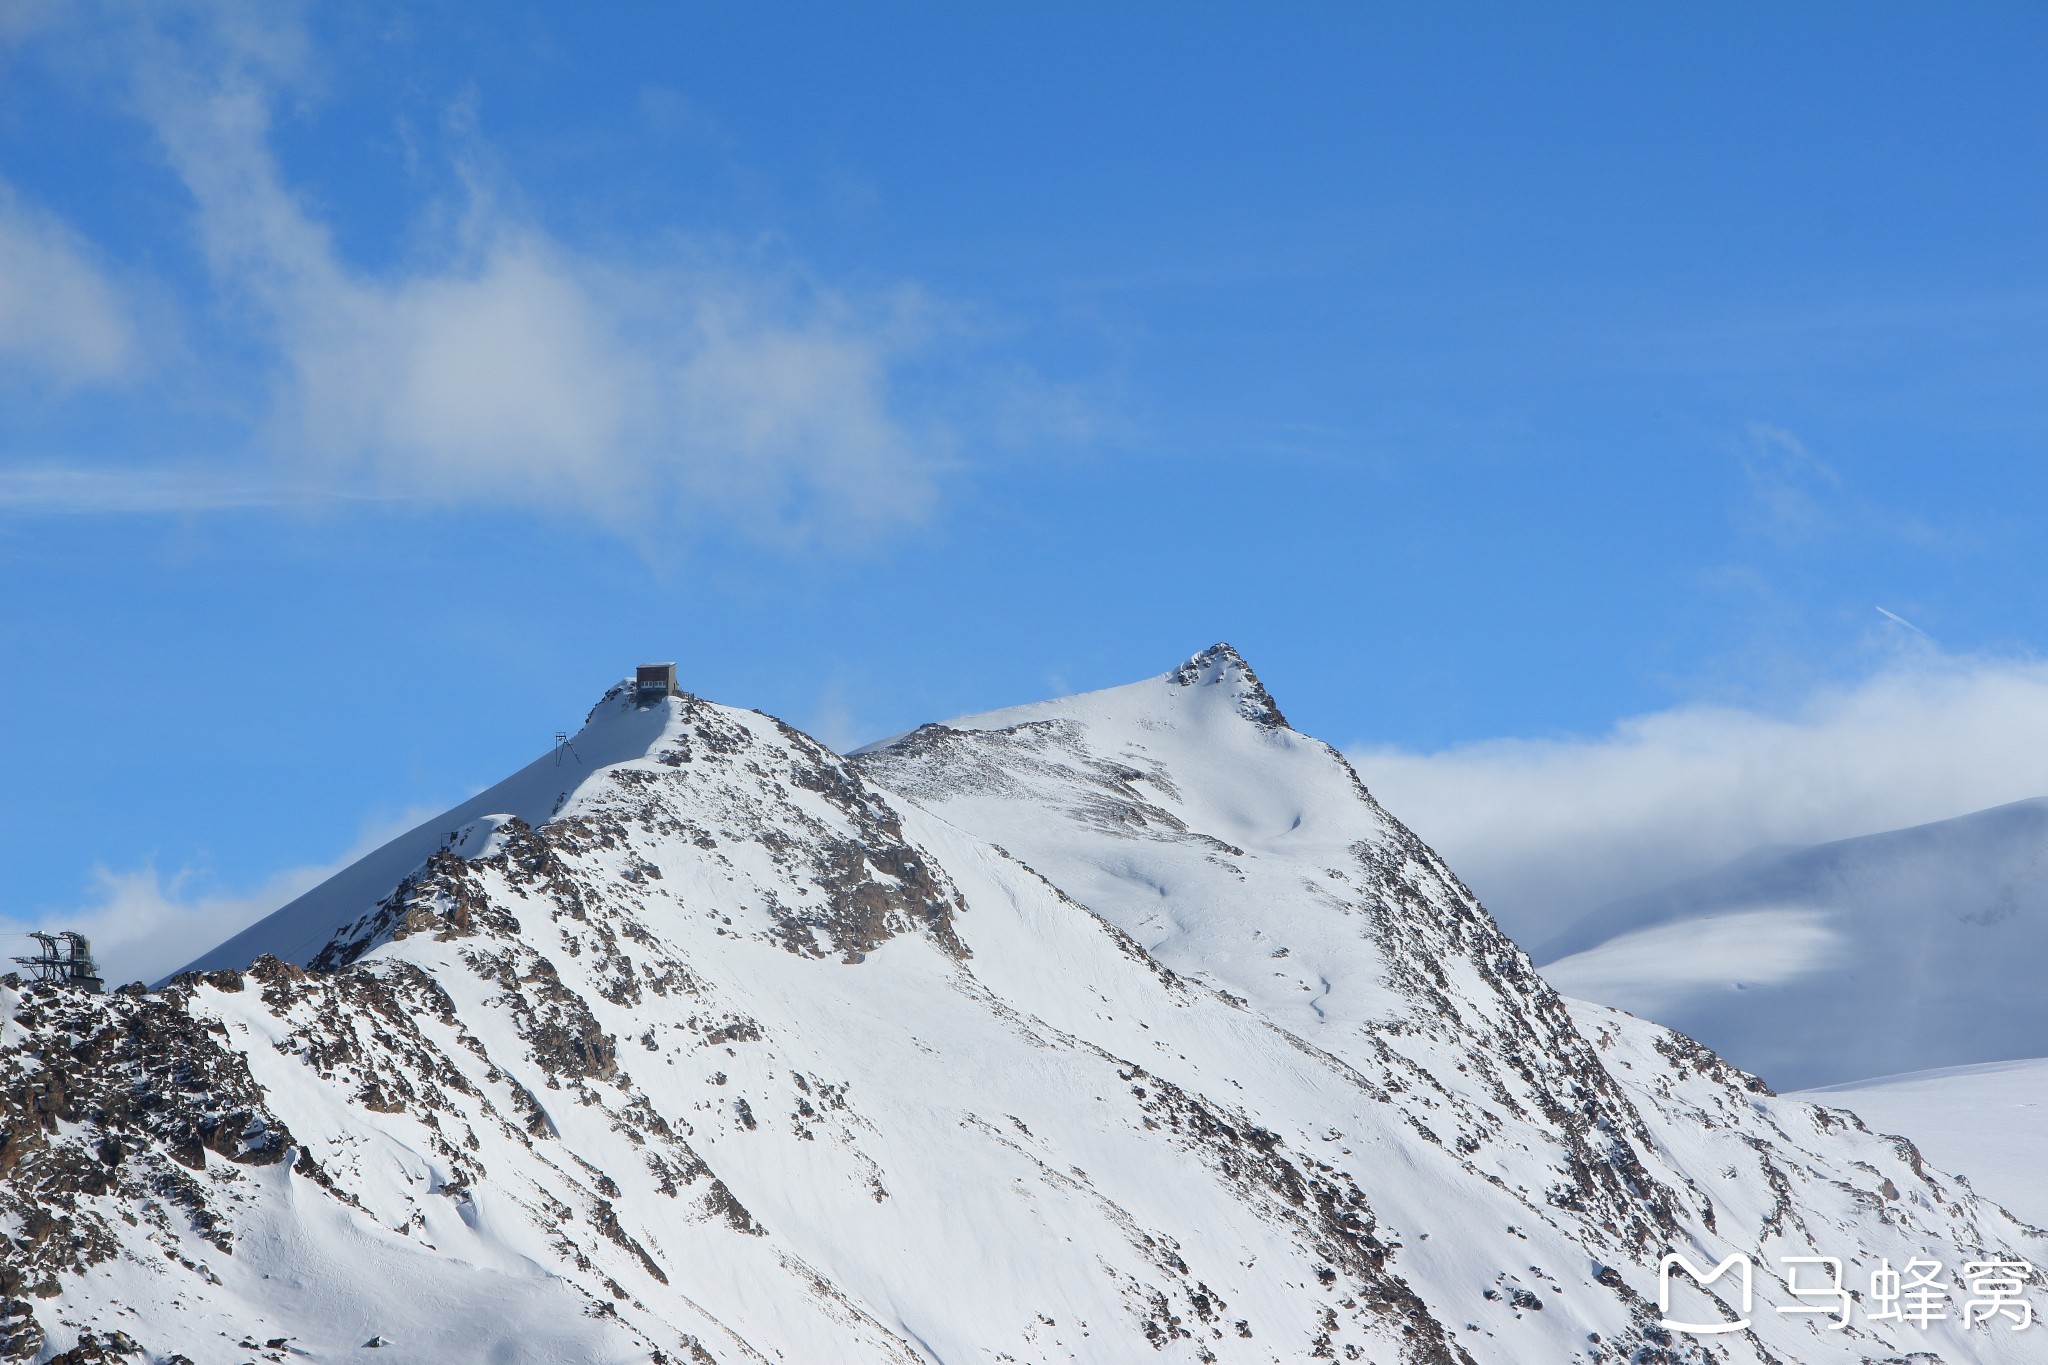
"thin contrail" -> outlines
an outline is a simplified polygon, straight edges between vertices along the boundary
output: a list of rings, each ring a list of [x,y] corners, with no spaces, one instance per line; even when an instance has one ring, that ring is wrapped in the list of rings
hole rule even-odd
[[[1899,615],[1879,605],[1874,608],[1883,616],[1925,638],[1932,640],[1932,636],[1918,626]]]

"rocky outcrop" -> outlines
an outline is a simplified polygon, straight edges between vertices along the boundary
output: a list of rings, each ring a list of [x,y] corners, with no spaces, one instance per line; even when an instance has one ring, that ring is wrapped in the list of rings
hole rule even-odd
[[[1206,685],[1223,687],[1231,692],[1239,715],[1259,726],[1269,728],[1286,727],[1287,721],[1268,691],[1249,665],[1231,645],[1220,642],[1188,659],[1168,676],[1177,687],[1192,687]]]
[[[122,1242],[109,1219],[126,1216],[167,1243],[188,1232],[225,1251],[232,1251],[232,1226],[221,1216],[215,1191],[234,1182],[233,1168],[275,1165],[294,1155],[294,1140],[217,1021],[192,1014],[188,987],[153,995],[133,990],[96,997],[55,985],[31,986],[12,976],[0,978],[0,1016],[7,1020],[0,1060],[0,1224],[8,1229],[0,1262],[0,1357],[33,1360],[46,1341],[34,1304],[59,1294],[64,1277],[75,1277],[119,1254]]]

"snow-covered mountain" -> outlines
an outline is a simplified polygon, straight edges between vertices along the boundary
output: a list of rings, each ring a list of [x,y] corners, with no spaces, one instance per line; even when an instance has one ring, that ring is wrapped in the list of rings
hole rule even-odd
[[[1812,1087],[1910,1071],[2048,1055],[2048,799],[2020,802],[1932,824],[1808,847],[1760,851],[1710,874],[1599,909],[1536,954],[1546,977],[1564,993],[1617,1007],[1678,1029],[1783,1088]]]
[[[1977,1191],[2011,1208],[2034,1210],[2048,1208],[2048,1059],[2035,1058],[1946,1068],[1871,1079],[1804,1092],[1798,1097],[1851,1111],[1878,1131],[1909,1132],[1925,1156],[1943,1169],[1965,1173]]]
[[[2048,1360],[2048,1334],[1819,1318],[1758,1309],[1748,1330],[1695,1341],[1658,1325],[1658,1257],[1756,1256],[1759,1300],[1791,1303],[1782,1256],[1841,1256],[1853,1276],[1910,1259],[2048,1258],[2048,1237],[1843,1114],[1777,1096],[1680,1035],[1555,994],[1432,853],[1377,805],[1335,750],[1291,730],[1243,660],[1221,645],[1145,683],[918,730],[848,761],[771,718],[682,695],[639,705],[623,685],[604,697],[571,747],[376,854],[214,952],[165,990],[100,997],[0,985],[0,1329],[12,1359],[465,1361],[1856,1361],[1927,1351],[1952,1360]],[[1679,1290],[1674,1312],[1732,1318],[1726,1283]]]

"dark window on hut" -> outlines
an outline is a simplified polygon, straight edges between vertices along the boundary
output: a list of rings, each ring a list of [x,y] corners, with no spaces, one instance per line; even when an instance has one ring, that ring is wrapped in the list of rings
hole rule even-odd
[[[635,694],[642,698],[670,696],[675,690],[675,666],[670,664],[641,665],[636,669]]]

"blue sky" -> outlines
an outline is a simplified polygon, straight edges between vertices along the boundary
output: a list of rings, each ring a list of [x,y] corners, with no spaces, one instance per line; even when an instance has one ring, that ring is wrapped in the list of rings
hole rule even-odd
[[[844,745],[937,717],[1155,674],[1217,638],[1240,645],[1301,728],[1366,751],[1431,756],[1494,740],[1604,743],[1631,719],[1721,706],[1796,720],[1905,669],[2033,675],[2048,587],[2038,530],[2048,489],[2048,193],[2048,12],[2036,5],[1122,6],[482,5],[169,5],[147,24],[126,7],[24,3],[0,11],[0,716],[13,781],[0,785],[2,918],[65,920],[127,897],[233,917],[407,813],[446,805],[533,755],[635,661],[675,657],[693,691],[772,711]]]

